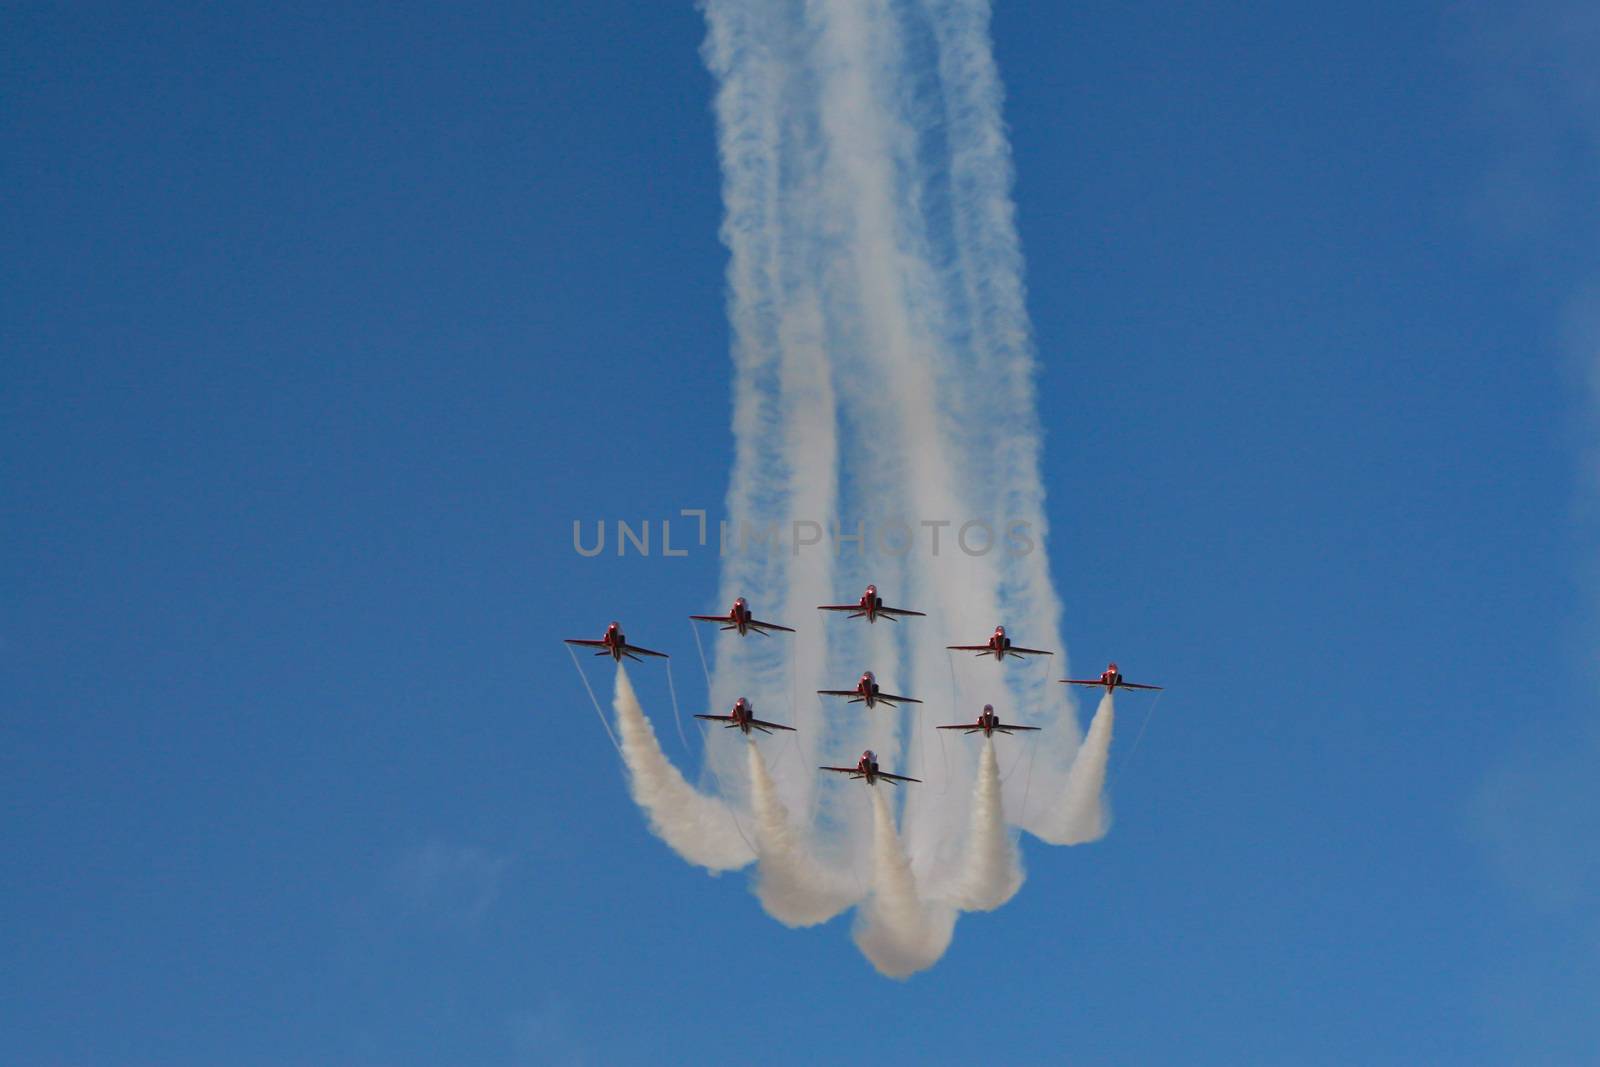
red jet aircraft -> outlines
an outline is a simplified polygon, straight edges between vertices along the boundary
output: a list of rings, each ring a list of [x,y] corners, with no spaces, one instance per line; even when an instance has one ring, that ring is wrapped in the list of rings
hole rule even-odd
[[[769,631],[796,632],[791,628],[754,619],[745,598],[741,596],[735,600],[729,613],[723,616],[695,615],[689,617],[694,620],[720,623],[723,630],[736,630],[740,636],[745,636],[749,630],[764,635],[769,635]]]
[[[817,691],[819,695],[824,695],[849,698],[849,702],[865,702],[867,708],[873,708],[880,702],[892,707],[897,706],[897,702],[914,703],[921,704],[921,700],[882,692],[871,671],[867,671],[861,676],[855,689],[849,690]]]
[[[921,783],[919,779],[893,774],[879,770],[877,759],[872,751],[865,751],[855,767],[843,767],[821,766],[821,770],[849,775],[854,780],[864,780],[870,785],[875,785],[878,779],[888,780],[892,783],[905,782]]]
[[[992,705],[986,704],[975,723],[939,726],[940,730],[961,730],[968,735],[980,731],[987,737],[992,737],[994,731],[1009,735],[1014,731],[1035,731],[1041,728],[1035,727],[1003,724],[995,712]]]
[[[729,715],[696,714],[694,718],[726,723],[725,728],[738,728],[748,736],[753,728],[769,734],[774,729],[794,732],[794,728],[754,718],[752,705],[745,697],[740,697],[733,706]]]
[[[1015,646],[1006,634],[1004,625],[996,626],[994,632],[984,645],[963,645],[945,646],[950,650],[969,651],[981,656],[992,655],[999,661],[1003,661],[1008,655],[1020,658],[1029,655],[1052,655],[1047,651]]]
[[[1117,688],[1123,688],[1137,690],[1160,690],[1164,687],[1152,685],[1125,682],[1115,662],[1109,664],[1107,668],[1098,679],[1061,679],[1062,683],[1083,686],[1104,686],[1109,693]]]
[[[620,628],[620,624],[614,621],[607,628],[602,640],[564,639],[569,645],[597,648],[602,649],[594,655],[610,655],[619,663],[624,656],[637,661],[641,655],[668,658],[667,654],[628,644]]]
[[[820,605],[818,610],[849,612],[849,618],[865,617],[872,624],[879,616],[894,622],[898,616],[925,616],[926,613],[884,606],[882,599],[878,594],[875,585],[868,585],[857,603],[840,605]]]

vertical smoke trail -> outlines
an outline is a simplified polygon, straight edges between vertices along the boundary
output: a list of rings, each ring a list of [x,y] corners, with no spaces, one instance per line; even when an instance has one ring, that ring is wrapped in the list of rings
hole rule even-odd
[[[724,635],[718,643],[712,703],[723,707],[744,694],[787,709],[808,767],[825,739],[825,722],[811,691],[821,686],[827,648],[826,633],[804,623],[834,595],[832,556],[823,548],[795,555],[791,543],[798,528],[807,539],[831,528],[836,517],[838,432],[826,323],[815,274],[797,265],[819,257],[819,226],[813,217],[818,154],[808,117],[815,109],[797,3],[708,0],[702,4],[709,28],[702,56],[719,83],[716,106],[726,212],[721,237],[729,249],[728,308],[734,335],[736,457],[729,491],[722,605],[739,595],[753,596],[763,617],[798,626],[800,632],[779,642],[753,642]],[[810,810],[815,781],[809,773],[780,776],[778,790],[796,810]],[[707,754],[726,778],[735,776],[734,753],[723,747]]]
[[[870,787],[874,829],[874,874],[872,895],[860,913],[852,936],[862,952],[885,976],[903,978],[932,965],[946,951],[953,932],[956,911],[948,905],[922,901],[909,860],[900,843],[884,792],[885,786]]]
[[[951,397],[987,390],[984,381],[959,374],[960,359],[944,344],[944,310],[931,253],[922,148],[909,97],[916,91],[908,60],[904,8],[879,0],[820,0],[811,8],[817,43],[821,136],[829,149],[819,190],[840,251],[827,287],[845,340],[836,362],[853,387],[840,395],[850,437],[852,497],[841,510],[883,526],[901,522],[900,540],[929,537],[923,522],[958,524],[971,510],[962,490],[972,458],[951,446]],[[954,704],[939,626],[996,616],[994,565],[983,558],[955,554],[953,529],[946,529],[944,554],[936,557],[921,543],[914,555],[879,548],[872,561],[879,584],[895,598],[929,612],[930,621],[901,624],[874,641],[880,662],[895,667],[910,653],[910,672],[878,667],[886,682],[905,684],[935,707]],[[959,863],[970,763],[952,763],[950,789],[911,796],[906,805],[906,833],[919,874],[932,875]],[[878,716],[864,741],[889,765],[923,767],[931,740],[928,724],[912,711],[909,756],[902,742],[900,717]]]
[[[974,795],[965,869],[959,896],[959,905],[965,910],[994,910],[1010,900],[1021,887],[1023,875],[1015,844],[1006,828],[1001,795],[1001,781],[993,738],[985,738],[981,755],[979,772]]]
[[[744,867],[754,858],[754,852],[740,832],[731,810],[724,801],[698,793],[665,757],[644,714],[624,668],[617,665],[614,706],[622,752],[629,774],[630,791],[636,803],[646,812],[652,830],[687,861],[716,872]]]
[[[817,134],[824,148],[816,185],[819,221],[832,256],[820,276],[839,379],[851,385],[840,393],[850,463],[841,512],[882,531],[890,520],[913,513],[906,503],[907,487],[921,483],[921,427],[907,426],[907,390],[917,393],[912,409],[926,406],[913,355],[919,338],[903,290],[901,208],[908,137],[884,102],[894,100],[900,56],[892,11],[884,0],[816,0],[806,6],[806,24],[814,44],[810,61],[816,73]],[[906,558],[868,544],[869,561],[858,555],[844,561],[857,589],[871,579],[900,603],[912,595]],[[863,713],[849,747],[871,747],[888,766],[901,763],[900,717],[893,713]],[[853,669],[874,668],[884,685],[907,685],[900,669],[902,626],[880,624],[867,633],[871,659]]]
[[[752,741],[747,747],[752,800],[755,814],[758,861],[755,891],[767,913],[790,927],[815,925],[827,921],[854,903],[860,895],[851,881],[832,873],[817,859],[795,829],[769,775],[758,745]]]
[[[1004,620],[1014,632],[1059,653],[1051,667],[1065,672],[1067,663],[1060,635],[1061,604],[1052,581],[1044,540],[1047,530],[1039,455],[1042,441],[1034,387],[1036,371],[1023,279],[1023,260],[1015,220],[1012,156],[1002,114],[1003,91],[992,51],[989,0],[921,0],[937,43],[937,69],[947,137],[951,225],[951,296],[971,359],[970,373],[994,385],[982,395],[983,404],[961,423],[966,435],[962,448],[989,461],[976,489],[979,513],[999,523],[1026,521],[1031,552],[998,555],[998,595]],[[1062,788],[1080,743],[1070,693],[1054,686],[1018,683],[1028,676],[1013,676],[1010,688],[1011,716],[1018,722],[1049,727],[1039,738],[1031,785],[1048,795]],[[1012,794],[1013,807],[1020,812],[1021,796]]]
[[[1040,816],[1029,824],[1031,831],[1049,843],[1071,845],[1099,840],[1109,830],[1110,818],[1103,791],[1114,722],[1113,695],[1109,690],[1101,700],[1079,753],[1071,768],[1062,791],[1041,809]]]

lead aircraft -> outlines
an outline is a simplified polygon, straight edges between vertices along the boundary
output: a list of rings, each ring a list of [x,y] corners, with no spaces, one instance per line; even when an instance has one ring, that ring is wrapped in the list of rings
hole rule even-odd
[[[958,645],[946,646],[948,650],[969,651],[981,656],[992,655],[998,661],[1003,661],[1008,655],[1019,659],[1031,655],[1052,655],[1052,652],[1016,646],[1007,635],[1003,625],[998,625],[986,643],[981,645]]]
[[[997,732],[1009,735],[1015,731],[1038,731],[1040,727],[1022,726],[1002,723],[991,704],[986,704],[975,722],[967,724],[944,725],[936,728],[943,730],[960,730],[968,735],[981,731],[985,737],[992,737],[993,733]]]
[[[856,604],[819,605],[817,610],[849,612],[848,618],[866,618],[869,623],[873,623],[880,617],[896,622],[896,616],[914,616],[923,617],[927,613],[905,609],[889,607],[884,605],[875,585],[868,585]]]

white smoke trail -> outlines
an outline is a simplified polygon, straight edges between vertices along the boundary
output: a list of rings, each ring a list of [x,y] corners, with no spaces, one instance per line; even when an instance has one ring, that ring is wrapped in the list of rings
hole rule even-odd
[[[853,881],[831,871],[812,851],[800,832],[793,826],[766,767],[758,744],[753,742],[747,745],[752,800],[756,819],[757,870],[754,889],[765,910],[777,920],[791,927],[810,926],[827,921],[857,901],[860,895]]]
[[[743,867],[756,857],[752,848],[742,835],[731,809],[724,801],[697,792],[665,757],[623,667],[619,663],[616,676],[614,707],[632,797],[647,815],[652,830],[687,861],[715,872]]]
[[[993,738],[985,738],[980,759],[979,772],[974,794],[965,870],[961,886],[959,905],[965,910],[994,910],[1010,900],[1020,888],[1023,881],[1023,873],[1015,844],[1005,825],[1000,774]]]
[[[1004,93],[992,51],[989,0],[920,0],[936,42],[936,62],[946,138],[950,213],[948,299],[957,309],[952,317],[964,331],[957,339],[970,357],[961,373],[988,386],[972,395],[956,425],[961,453],[982,457],[984,464],[969,489],[976,514],[997,523],[1026,522],[1031,552],[997,554],[999,617],[1018,638],[1058,652],[1050,667],[1066,672],[1067,660],[1060,634],[1061,603],[1053,585],[1044,541],[1048,530],[1039,460],[1042,439],[1034,387],[1036,371],[1013,198],[1013,165],[1002,113]],[[1037,737],[1031,787],[1048,796],[1062,790],[1080,740],[1071,693],[1020,670],[1008,676],[1009,719],[1048,728]],[[1009,797],[1022,825],[1032,831],[1019,794]]]
[[[827,633],[814,625],[815,605],[835,599],[832,556],[821,549],[798,555],[789,551],[798,523],[809,537],[831,529],[837,512],[838,425],[825,318],[814,273],[794,265],[822,257],[814,191],[819,153],[805,118],[814,108],[804,73],[806,43],[796,11],[749,0],[705,0],[708,34],[702,56],[719,83],[716,106],[726,214],[721,237],[729,249],[728,306],[734,336],[736,457],[728,497],[730,551],[723,569],[722,605],[739,595],[754,596],[761,617],[799,627],[800,632],[775,642],[746,641],[725,634],[718,643],[713,702],[721,707],[746,694],[785,709],[803,756],[795,772],[774,771],[779,793],[795,810],[810,811],[815,775],[805,772],[826,740],[828,724],[813,694],[826,673]],[[731,777],[734,754],[725,747],[708,755]],[[775,530],[776,551],[755,545]]]
[[[1029,824],[1030,831],[1051,844],[1073,845],[1099,840],[1110,828],[1109,804],[1103,795],[1107,763],[1114,725],[1113,695],[1109,690],[1102,698],[1081,748],[1067,776],[1065,784],[1055,803],[1045,807],[1040,817]]]
[[[872,894],[859,915],[852,935],[858,947],[880,973],[901,979],[932,965],[944,953],[951,939],[956,913],[950,905],[922,900],[909,860],[897,836],[883,786],[870,787],[874,829],[874,873]]]

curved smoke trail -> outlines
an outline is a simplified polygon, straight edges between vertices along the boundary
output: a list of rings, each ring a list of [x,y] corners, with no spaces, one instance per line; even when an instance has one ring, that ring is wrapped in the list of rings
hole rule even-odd
[[[902,978],[933,965],[945,951],[952,937],[956,911],[950,905],[922,900],[909,860],[898,837],[882,786],[870,787],[874,833],[874,872],[872,894],[859,914],[853,934],[856,944],[877,969],[886,976]]]
[[[754,890],[768,914],[790,927],[812,926],[829,920],[856,902],[860,895],[852,882],[831,871],[811,851],[801,833],[793,825],[770,776],[757,743],[747,744],[752,803],[756,818],[756,838],[758,861]]]
[[[993,739],[985,737],[974,795],[965,871],[961,884],[959,903],[964,910],[994,910],[1010,900],[1021,887],[1023,874],[1016,846],[1006,827],[1002,801],[1001,779]]]
[[[666,758],[643,711],[624,667],[617,665],[614,707],[632,798],[647,814],[651,829],[687,861],[714,871],[737,869],[750,863],[756,856],[739,829],[732,810],[723,800],[697,792]]]
[[[1028,823],[1028,830],[1051,844],[1074,845],[1098,840],[1110,829],[1109,805],[1103,795],[1107,764],[1114,725],[1114,706],[1112,693],[1108,691],[1101,700],[1079,753],[1072,766],[1058,801],[1043,812],[1041,818]]]

